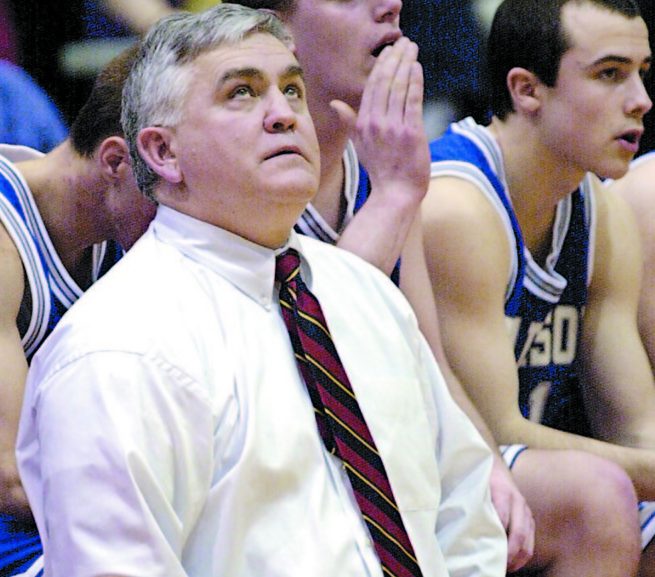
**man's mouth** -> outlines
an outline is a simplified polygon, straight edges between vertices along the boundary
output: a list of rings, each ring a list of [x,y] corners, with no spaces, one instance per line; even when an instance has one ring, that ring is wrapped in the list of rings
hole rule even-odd
[[[393,42],[388,42],[379,46],[371,52],[372,56],[376,58],[381,54],[385,47],[394,45],[393,44]]]
[[[626,141],[627,141],[631,143],[638,143],[639,139],[639,138],[638,134],[634,133],[625,133],[619,138]]]
[[[641,139],[642,131],[638,130],[630,130],[632,131],[627,131],[618,136],[617,140],[626,148],[630,150],[635,152],[638,150],[640,141]]]
[[[393,33],[395,34],[385,36],[381,43],[377,46],[371,51],[371,55],[376,58],[380,55],[383,50],[388,46],[392,46],[402,35],[399,33]]]
[[[281,148],[270,154],[265,157],[265,160],[269,160],[275,158],[292,155],[297,155],[302,156],[300,150],[295,147],[291,146],[289,147]]]

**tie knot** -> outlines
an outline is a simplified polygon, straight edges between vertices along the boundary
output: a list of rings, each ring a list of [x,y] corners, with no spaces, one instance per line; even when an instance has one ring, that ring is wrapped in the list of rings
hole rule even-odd
[[[296,275],[300,265],[300,260],[298,252],[294,249],[288,249],[276,257],[276,266],[275,277],[276,281],[283,283],[287,282]]]

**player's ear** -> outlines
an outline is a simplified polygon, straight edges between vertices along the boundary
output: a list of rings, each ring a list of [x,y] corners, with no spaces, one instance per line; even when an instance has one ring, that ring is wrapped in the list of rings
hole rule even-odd
[[[174,149],[174,137],[172,132],[169,128],[163,127],[147,127],[140,131],[137,138],[137,145],[139,153],[150,168],[164,180],[170,183],[176,184],[182,182],[182,175]]]
[[[507,79],[507,87],[512,99],[514,109],[518,112],[522,111],[530,114],[536,112],[540,105],[540,93],[539,88],[542,84],[538,77],[532,72],[524,68],[518,67],[514,67],[508,72]]]
[[[131,160],[127,143],[121,136],[112,136],[103,140],[98,147],[97,157],[102,173],[109,178],[113,179],[122,178],[127,170],[131,170]]]

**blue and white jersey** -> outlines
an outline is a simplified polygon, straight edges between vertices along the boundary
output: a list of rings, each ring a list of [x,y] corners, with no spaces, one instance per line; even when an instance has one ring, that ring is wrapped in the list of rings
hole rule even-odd
[[[61,262],[45,227],[29,187],[12,162],[41,156],[37,151],[24,147],[2,145],[0,149],[0,221],[11,237],[21,256],[29,289],[19,315],[19,326],[24,350],[29,360],[63,315],[81,295],[83,291],[72,278]],[[94,246],[91,277],[94,282],[122,257],[122,250],[116,243],[106,242]]]
[[[324,242],[335,245],[339,239],[341,233],[351,221],[355,214],[363,205],[369,197],[371,188],[369,177],[364,168],[359,164],[357,155],[352,141],[348,141],[343,157],[344,175],[343,196],[345,203],[345,211],[338,231],[334,230],[323,218],[310,202],[294,227],[297,232]],[[400,258],[390,276],[393,281],[398,286],[400,278]]]
[[[577,355],[588,288],[592,272],[595,226],[594,198],[589,177],[585,178],[578,189],[558,203],[552,235],[551,250],[542,267],[534,261],[524,242],[506,185],[501,150],[488,130],[469,118],[452,125],[442,137],[431,144],[432,164],[431,177],[456,176],[476,185],[500,215],[511,248],[512,259],[505,297],[505,312],[508,329],[513,338],[515,358],[518,366],[520,387],[518,400],[521,411],[525,417],[552,427],[588,436],[590,432],[584,411],[577,374]]]
[[[24,352],[29,360],[66,311],[81,295],[83,291],[67,272],[55,250],[41,217],[29,187],[12,162],[43,156],[38,152],[25,147],[0,145],[0,221],[12,239],[19,252],[25,272],[26,288],[18,320]],[[0,514],[0,576],[36,576],[41,574],[42,560],[42,548],[36,527],[31,524],[20,523],[9,515]],[[122,255],[122,250],[116,243],[104,243],[93,248],[92,281],[98,280]]]

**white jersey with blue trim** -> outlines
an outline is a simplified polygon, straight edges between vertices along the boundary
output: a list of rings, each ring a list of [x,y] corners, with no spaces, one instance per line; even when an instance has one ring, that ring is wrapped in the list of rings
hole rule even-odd
[[[339,240],[340,235],[352,219],[359,205],[363,203],[368,193],[364,187],[360,187],[360,174],[358,160],[354,145],[349,140],[343,155],[344,177],[343,196],[345,200],[345,213],[338,230],[334,230],[323,218],[310,202],[295,225],[296,231],[302,234],[333,245]],[[358,196],[364,196],[358,203]]]
[[[550,252],[542,267],[535,261],[525,245],[507,188],[501,150],[490,132],[469,118],[451,126],[444,136],[431,144],[433,177],[450,176],[466,179],[479,189],[496,210],[504,226],[512,259],[505,297],[505,313],[514,343],[514,351],[519,373],[519,407],[525,417],[552,427],[588,435],[589,431],[577,379],[577,351],[593,262],[595,227],[595,200],[590,177],[585,178],[577,190],[558,202],[552,235]]]
[[[26,280],[25,293],[19,314],[18,323],[23,347],[28,361],[54,327],[64,313],[84,292],[72,278],[61,262],[44,224],[29,186],[14,163],[42,157],[42,153],[23,146],[0,145],[0,223],[8,233],[17,249],[22,262]],[[4,577],[37,577],[42,574],[42,548],[36,527],[30,523],[21,522],[10,515],[0,514],[0,574]],[[122,256],[122,251],[116,243],[106,242],[94,247],[91,276],[93,283]]]
[[[558,205],[553,230],[550,253],[542,268],[535,262],[524,243],[508,192],[500,147],[487,129],[469,118],[450,126],[444,136],[431,144],[432,162],[431,177],[451,176],[464,179],[477,187],[494,207],[504,226],[512,258],[505,296],[505,312],[510,330],[515,338],[515,350],[520,380],[519,405],[524,416],[551,426],[581,434],[589,434],[583,404],[576,394],[575,356],[588,285],[592,278],[595,240],[595,199],[589,177],[585,178],[576,192],[562,200]],[[639,507],[643,549],[655,538],[655,502],[641,502]],[[502,448],[503,457],[510,468],[526,447],[522,444]]]
[[[22,308],[19,322],[23,347],[28,360],[52,329],[61,316],[81,295],[83,291],[68,273],[55,249],[41,217],[30,189],[14,162],[42,157],[41,153],[23,146],[0,145],[0,222],[11,237],[22,260],[29,290],[28,309]],[[91,276],[93,283],[120,258],[122,252],[114,243],[104,242],[94,246]]]

